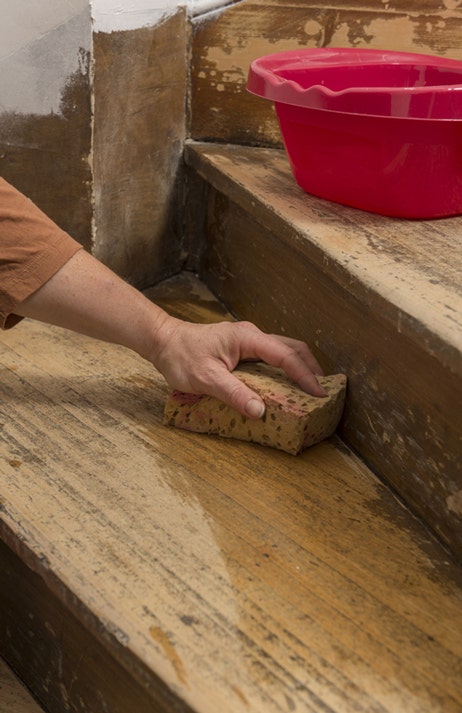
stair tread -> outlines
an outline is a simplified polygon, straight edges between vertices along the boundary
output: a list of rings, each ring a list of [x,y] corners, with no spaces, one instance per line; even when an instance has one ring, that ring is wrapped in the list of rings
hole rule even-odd
[[[203,143],[190,141],[185,146],[185,159],[208,181],[277,232],[279,239],[303,243],[313,262],[317,261],[321,270],[334,274],[337,282],[348,286],[349,291],[360,299],[377,304],[402,331],[422,343],[445,364],[458,373],[462,373],[462,252],[460,248],[462,229],[462,216],[433,220],[398,220],[354,209],[309,195],[296,185],[284,150],[224,144]]]
[[[462,555],[462,476],[460,452],[460,404],[462,396],[462,280],[462,252],[459,248],[462,216],[432,221],[397,220],[347,207],[306,194],[294,182],[284,150],[189,141],[185,148],[185,159],[202,191],[206,185],[207,203],[200,223],[206,239],[199,263],[199,273],[213,291],[242,319],[253,319],[264,331],[287,331],[311,344],[325,368],[349,374],[349,396],[340,429],[341,437],[384,479],[460,559]]]
[[[42,709],[4,661],[0,657],[0,710],[10,713],[44,713]]]
[[[255,445],[177,431],[160,425],[167,386],[147,363],[121,348],[27,320],[0,336],[0,367],[2,374],[0,461],[1,538],[30,565],[82,623],[148,689],[162,680],[183,704],[200,713],[215,711],[266,713],[288,710],[381,713],[430,713],[460,711],[462,704],[462,577],[455,561],[336,437],[295,457]],[[228,316],[190,276],[171,279],[148,293],[161,304],[193,319],[220,319]]]

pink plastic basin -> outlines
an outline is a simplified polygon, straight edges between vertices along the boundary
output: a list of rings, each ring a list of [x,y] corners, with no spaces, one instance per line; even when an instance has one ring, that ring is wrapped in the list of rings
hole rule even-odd
[[[462,62],[412,53],[398,53],[374,50],[336,49],[327,48],[300,50],[269,55],[253,61],[247,87],[253,93],[274,101],[284,143],[295,179],[304,190],[315,195],[376,213],[405,218],[434,218],[462,213]]]

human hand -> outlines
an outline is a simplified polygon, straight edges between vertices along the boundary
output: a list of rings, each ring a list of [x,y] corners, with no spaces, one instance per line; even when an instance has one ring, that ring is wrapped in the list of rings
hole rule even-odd
[[[85,251],[80,250],[52,277],[35,292],[16,307],[15,314],[51,323],[92,337],[119,344],[131,349],[150,361],[164,376],[171,387],[189,393],[212,395],[249,418],[260,418],[264,412],[264,400],[231,373],[241,360],[260,360],[283,369],[291,379],[307,392],[317,396],[326,396],[315,375],[322,375],[322,370],[307,346],[302,342],[285,337],[265,334],[249,322],[223,322],[215,324],[197,325],[173,318]]]
[[[256,419],[263,416],[265,409],[263,399],[231,373],[240,361],[261,360],[273,366],[282,368],[293,381],[310,394],[321,397],[327,395],[315,377],[324,373],[306,344],[288,337],[265,334],[250,322],[225,322],[203,325],[193,324],[168,317],[156,335],[156,343],[149,359],[164,376],[170,387],[187,393],[206,394],[224,402],[245,416]]]

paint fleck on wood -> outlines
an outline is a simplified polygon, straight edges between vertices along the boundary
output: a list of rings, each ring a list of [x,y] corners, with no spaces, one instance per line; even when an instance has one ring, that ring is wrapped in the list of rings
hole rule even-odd
[[[377,3],[335,2],[324,8],[302,0],[288,1],[245,0],[220,14],[196,21],[193,30],[191,86],[191,136],[198,140],[215,140],[236,143],[281,146],[280,133],[271,103],[249,95],[245,89],[250,64],[252,60],[265,54],[307,47],[344,46],[410,51],[442,55],[462,60],[461,5],[451,2],[425,2],[416,7],[414,2]]]
[[[153,625],[149,629],[150,636],[160,645],[171,664],[181,684],[187,686],[187,678],[183,662],[176,649],[174,644],[172,635],[165,632],[162,628]]]

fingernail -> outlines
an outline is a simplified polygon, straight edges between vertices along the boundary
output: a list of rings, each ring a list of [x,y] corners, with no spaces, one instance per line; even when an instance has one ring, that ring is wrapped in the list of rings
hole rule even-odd
[[[257,419],[262,417],[265,411],[265,407],[264,403],[256,399],[250,399],[247,403],[246,408],[246,412],[249,417]]]

